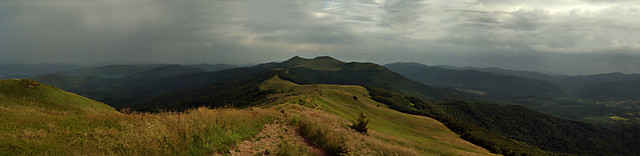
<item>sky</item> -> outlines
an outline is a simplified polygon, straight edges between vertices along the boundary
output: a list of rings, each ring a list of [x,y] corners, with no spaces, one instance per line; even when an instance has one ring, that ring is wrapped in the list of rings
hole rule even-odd
[[[397,62],[417,62],[429,65],[440,65],[490,67],[572,74],[588,74],[614,72],[640,73],[640,1],[634,0],[179,0],[0,0],[0,64],[57,63],[205,63],[246,64],[283,61],[294,56],[308,57],[329,56],[345,61],[371,62],[382,64]]]

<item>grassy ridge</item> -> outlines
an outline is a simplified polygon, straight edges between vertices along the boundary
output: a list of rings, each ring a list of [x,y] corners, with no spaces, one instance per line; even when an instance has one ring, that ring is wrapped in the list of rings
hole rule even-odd
[[[280,105],[275,108],[278,109],[301,126],[301,132],[305,137],[331,154],[378,155],[489,155],[488,151],[463,140],[436,120],[429,118],[401,113],[390,109],[385,105],[370,99],[367,91],[364,87],[348,85],[298,85],[275,77],[262,83],[260,88],[264,90],[270,90],[275,93],[269,97],[275,99],[272,103]],[[360,112],[364,113],[370,120],[368,135],[364,135],[347,128],[350,121],[354,121]]]

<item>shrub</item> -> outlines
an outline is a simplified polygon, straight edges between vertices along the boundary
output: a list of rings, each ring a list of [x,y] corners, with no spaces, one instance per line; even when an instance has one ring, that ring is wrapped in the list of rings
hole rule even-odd
[[[356,123],[355,121],[352,125],[348,126],[358,132],[366,134],[368,129],[367,126],[367,125],[369,121],[363,113],[360,113],[359,118],[358,118]]]

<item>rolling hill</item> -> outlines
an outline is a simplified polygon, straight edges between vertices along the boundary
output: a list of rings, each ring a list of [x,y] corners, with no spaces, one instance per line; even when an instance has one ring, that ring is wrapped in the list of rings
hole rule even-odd
[[[639,110],[628,104],[634,102],[633,84],[625,84],[630,87],[623,87],[610,82],[608,87],[602,82],[633,78],[633,75],[615,74],[610,74],[587,76],[556,76],[550,81],[497,74],[492,72],[501,72],[506,74],[524,76],[540,76],[541,73],[524,72],[489,68],[458,68],[448,67],[449,69],[424,65],[416,63],[395,63],[384,65],[389,69],[413,80],[429,85],[439,87],[449,87],[482,97],[484,102],[492,102],[507,105],[520,105],[566,119],[577,120],[595,123],[615,123],[621,121],[609,117],[619,117],[636,119],[628,113],[634,114]],[[600,103],[621,103],[626,103],[621,105],[604,105]],[[579,87],[567,88],[566,84],[572,84]],[[492,71],[490,72],[475,71],[480,69]],[[558,84],[565,84],[564,88]],[[615,96],[619,100],[612,100]],[[472,70],[461,70],[463,69],[474,69]]]
[[[237,68],[237,66],[230,65],[224,64],[208,64],[204,63],[206,64],[201,64],[187,65],[188,67],[192,67],[202,69],[209,72],[213,72],[218,71],[230,69]]]
[[[605,102],[609,102],[614,101],[614,102],[627,101],[633,101],[640,100],[640,80],[633,80],[631,81],[620,81],[601,83],[596,84],[588,85],[584,87],[577,93],[580,97],[593,100]]]
[[[408,78],[422,83],[428,85],[438,87],[449,87],[479,95],[504,100],[516,100],[522,98],[538,97],[545,98],[560,98],[568,95],[562,88],[550,82],[540,80],[523,78],[473,70],[453,70],[437,67],[433,67],[417,63],[392,63],[383,66],[394,72],[396,72]]]
[[[5,64],[0,66],[0,79],[15,79],[28,78],[43,74],[54,73],[54,72],[77,69],[84,66],[69,64]]]
[[[439,65],[435,67],[439,67],[454,70],[473,70],[477,71],[488,72],[502,75],[506,75],[524,78],[532,79],[536,79],[550,81],[555,81],[563,78],[567,76],[567,75],[550,74],[546,73],[537,72],[529,71],[514,70],[498,68],[496,67],[490,68],[468,67],[460,67],[441,65]]]
[[[73,76],[93,76],[107,78],[119,78],[132,74],[146,70],[147,70],[147,68],[131,65],[109,65],[105,66],[97,67],[93,68],[89,68],[70,70],[53,73],[54,74]]]
[[[572,76],[566,77],[555,82],[560,85],[572,90],[576,91],[586,86],[591,85],[602,83],[614,82],[619,81],[627,81],[640,80],[640,74],[626,74],[617,72],[615,73],[610,73],[591,75],[582,75]]]
[[[154,80],[172,76],[193,73],[206,72],[206,70],[198,68],[193,67],[189,67],[175,64],[171,65],[169,65],[152,69],[146,70],[125,76],[124,75],[123,79],[132,80]]]

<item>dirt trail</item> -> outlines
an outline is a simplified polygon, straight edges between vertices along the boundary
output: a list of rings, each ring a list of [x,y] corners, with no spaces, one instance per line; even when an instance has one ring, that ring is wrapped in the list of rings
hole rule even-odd
[[[308,151],[317,155],[327,155],[321,150],[313,146],[302,137],[298,131],[298,127],[291,127],[276,120],[274,123],[264,125],[264,128],[256,137],[249,140],[246,140],[238,144],[236,150],[229,151],[232,156],[259,155],[273,155],[275,151],[280,143],[284,141],[288,141],[291,143],[296,143],[304,146]]]

